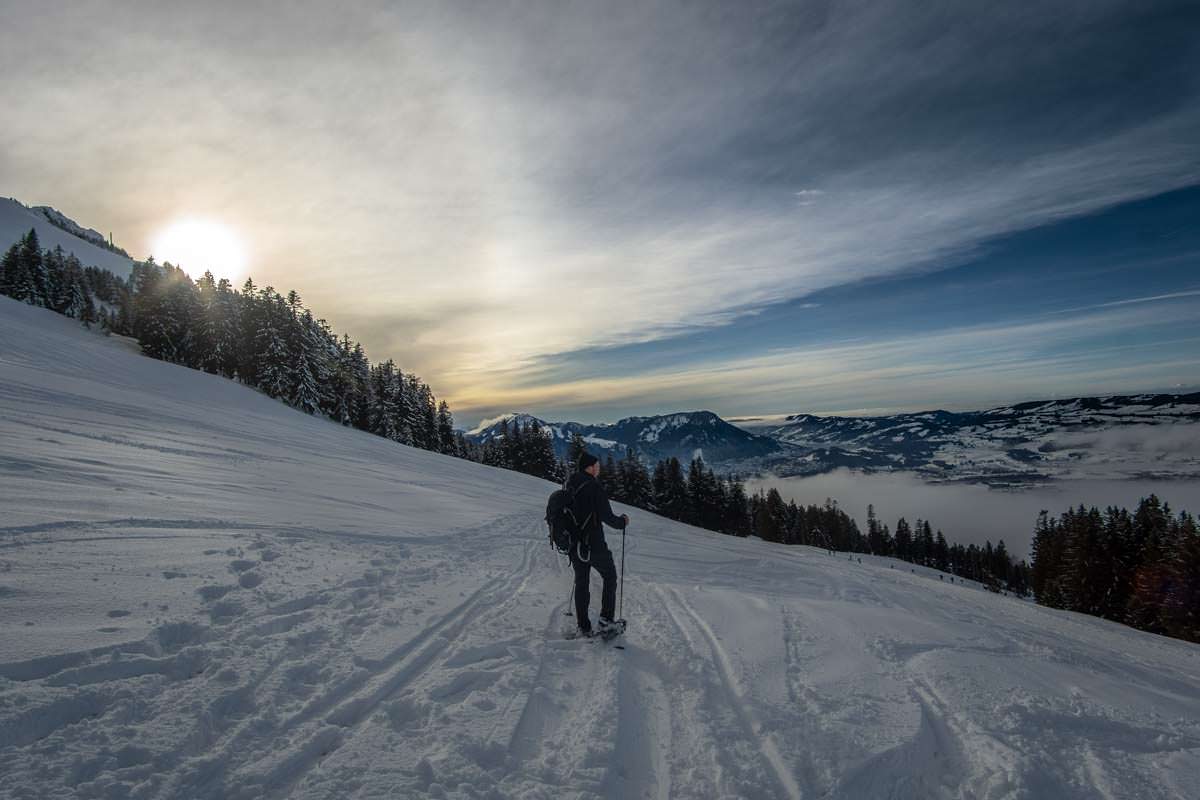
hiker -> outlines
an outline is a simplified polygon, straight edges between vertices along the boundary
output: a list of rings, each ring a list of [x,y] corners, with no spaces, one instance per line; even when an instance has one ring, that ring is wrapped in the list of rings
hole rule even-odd
[[[579,458],[576,472],[569,479],[565,489],[574,496],[572,510],[581,527],[580,545],[571,552],[570,556],[575,575],[574,594],[577,624],[582,634],[591,636],[592,628],[589,616],[590,590],[590,569],[595,568],[603,580],[601,610],[597,631],[604,635],[618,626],[615,616],[617,573],[612,554],[605,540],[603,524],[622,531],[628,525],[629,515],[616,516],[613,512],[605,490],[597,478],[600,471],[600,460],[586,451]]]

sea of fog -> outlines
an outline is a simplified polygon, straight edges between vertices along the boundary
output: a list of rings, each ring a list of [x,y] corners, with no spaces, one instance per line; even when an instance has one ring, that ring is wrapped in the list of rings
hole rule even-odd
[[[935,530],[941,529],[950,541],[965,544],[1004,541],[1011,554],[1028,558],[1034,523],[1042,508],[1056,515],[1079,503],[1102,508],[1114,504],[1132,509],[1140,499],[1154,492],[1176,511],[1200,512],[1200,480],[1163,481],[1099,480],[1062,481],[1025,490],[996,490],[976,484],[928,484],[912,473],[865,473],[841,469],[819,476],[782,478],[770,476],[747,481],[748,492],[775,486],[785,499],[793,499],[799,504],[820,504],[830,497],[856,521],[865,533],[868,503],[874,505],[877,517],[894,531],[896,521],[903,516],[912,524],[917,518],[928,519]]]

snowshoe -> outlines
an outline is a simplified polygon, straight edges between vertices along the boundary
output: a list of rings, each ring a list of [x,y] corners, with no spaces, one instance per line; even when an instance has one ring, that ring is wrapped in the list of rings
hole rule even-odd
[[[569,640],[591,638],[597,635],[593,629],[570,628],[563,631],[563,637]]]
[[[624,633],[626,629],[626,620],[622,619],[612,620],[601,618],[598,623],[595,635],[599,637],[605,641],[609,641]]]

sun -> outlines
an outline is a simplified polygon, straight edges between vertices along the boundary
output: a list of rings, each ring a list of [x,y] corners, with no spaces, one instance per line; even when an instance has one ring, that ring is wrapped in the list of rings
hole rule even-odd
[[[234,282],[246,273],[248,258],[247,249],[242,239],[232,227],[218,221],[196,218],[183,218],[175,221],[159,232],[154,240],[151,252],[158,263],[168,262],[183,269],[194,278],[198,278],[206,271],[211,271],[216,278],[227,278]]]

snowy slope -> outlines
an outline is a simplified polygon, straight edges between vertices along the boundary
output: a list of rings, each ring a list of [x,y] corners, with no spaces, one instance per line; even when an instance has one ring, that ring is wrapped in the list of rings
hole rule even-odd
[[[143,358],[125,343],[85,331],[69,320],[0,297],[0,797],[301,798],[820,797],[1191,798],[1200,779],[1200,648],[957,584],[896,564],[706,534],[632,509],[624,603],[632,624],[625,650],[561,638],[569,574],[545,545],[540,519],[548,483],[418,451],[300,414],[232,382]]]
[[[124,278],[128,277],[132,269],[132,260],[98,246],[51,223],[45,215],[47,211],[56,216],[62,225],[74,226],[84,233],[100,234],[92,230],[83,228],[53,209],[45,207],[30,208],[11,198],[0,198],[0,252],[7,250],[10,246],[28,233],[31,228],[36,229],[42,249],[51,249],[60,245],[65,253],[74,253],[84,266],[97,266],[108,270]]]

